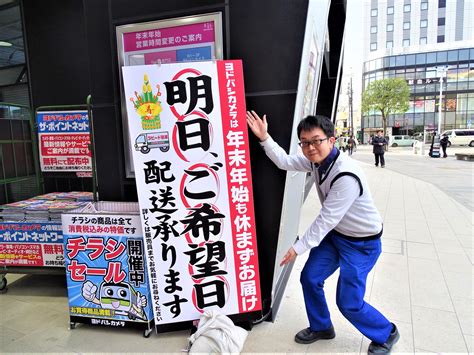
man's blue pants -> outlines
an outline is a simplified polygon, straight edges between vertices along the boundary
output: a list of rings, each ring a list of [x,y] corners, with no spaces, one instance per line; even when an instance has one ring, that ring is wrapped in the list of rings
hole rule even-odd
[[[323,289],[325,280],[340,267],[340,274],[337,285],[336,303],[341,312],[361,333],[374,342],[381,344],[385,343],[389,336],[393,325],[376,309],[364,301],[366,286],[367,275],[373,267],[381,252],[381,239],[354,241],[338,236],[337,232],[331,231],[323,240],[319,246],[312,249],[308,259],[302,271],[300,280],[302,285],[306,308],[311,330],[316,331],[328,330],[332,324]]]

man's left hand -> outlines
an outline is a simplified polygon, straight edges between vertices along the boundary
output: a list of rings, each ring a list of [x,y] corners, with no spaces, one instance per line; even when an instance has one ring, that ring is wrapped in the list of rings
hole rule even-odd
[[[280,267],[281,266],[285,265],[295,260],[297,256],[297,254],[293,248],[292,246],[287,252],[284,257],[280,263]]]

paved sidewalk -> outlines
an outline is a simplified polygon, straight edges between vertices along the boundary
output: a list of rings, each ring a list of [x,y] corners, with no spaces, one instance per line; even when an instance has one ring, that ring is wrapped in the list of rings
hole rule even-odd
[[[401,338],[393,349],[394,353],[431,352],[438,353],[462,353],[473,352],[473,295],[472,288],[473,274],[472,213],[431,184],[385,169],[376,168],[368,164],[360,163],[366,173],[374,200],[384,219],[383,252],[373,271],[369,275],[366,299],[399,327]],[[298,259],[288,285],[276,322],[261,324],[253,330],[248,339],[244,350],[250,352],[345,353],[357,353],[366,354],[369,342],[340,314],[335,303],[335,292],[338,272],[331,276],[326,285],[326,294],[337,336],[332,340],[324,340],[308,345],[300,345],[293,341],[294,334],[308,324],[305,314],[303,298],[298,277],[306,259],[303,255]],[[307,199],[303,209],[300,234],[311,221],[320,207],[314,188]]]
[[[462,353],[473,352],[473,276],[472,213],[431,184],[385,169],[379,169],[360,162],[366,172],[374,199],[384,219],[383,253],[369,277],[366,299],[400,327],[401,339],[393,349],[394,353],[431,352],[438,353]],[[161,334],[145,339],[135,330],[119,330],[82,326],[72,331],[68,331],[67,297],[64,280],[60,277],[26,276],[14,281],[16,275],[8,275],[10,288],[6,295],[0,295],[0,352],[54,352],[58,353],[113,352],[128,353],[132,352],[179,353],[187,344],[188,331]],[[335,304],[336,273],[326,282],[326,293],[337,335],[335,339],[320,341],[306,346],[293,342],[294,333],[307,326],[302,294],[299,282],[299,274],[304,264],[305,255],[297,259],[275,323],[265,322],[255,326],[249,335],[244,348],[244,353],[366,353],[369,342],[342,317]],[[301,234],[312,220],[319,209],[316,194],[313,188],[304,206],[301,223]]]

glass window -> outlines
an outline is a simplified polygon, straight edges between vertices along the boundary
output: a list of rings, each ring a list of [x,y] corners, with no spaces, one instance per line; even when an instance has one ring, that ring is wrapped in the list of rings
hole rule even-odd
[[[371,12],[371,16],[374,17],[378,15],[378,10],[376,9],[372,9]]]
[[[382,68],[382,60],[383,59],[379,58],[375,60],[375,69],[379,69]]]
[[[442,124],[446,125],[444,126],[451,125],[449,126],[454,126],[455,120],[455,112],[446,112],[443,118],[443,120]]]
[[[376,42],[372,42],[370,45],[370,50],[373,51],[377,50],[377,44]]]
[[[432,53],[434,52],[430,53],[427,53],[427,58],[426,63],[436,63],[436,53]]]
[[[468,90],[468,84],[467,79],[464,79],[464,81],[461,81],[461,75],[465,74],[463,73],[458,73],[458,78],[457,89],[460,90]]]
[[[410,12],[411,10],[411,5],[409,4],[405,4],[404,7],[404,12]]]
[[[427,37],[420,37],[419,43],[420,45],[424,45],[427,44]]]
[[[445,24],[445,19],[443,16],[442,18],[438,18],[438,26],[444,26]]]
[[[388,6],[387,9],[387,15],[395,14],[394,13],[394,7],[392,6]]]
[[[458,57],[458,51],[456,50],[450,50],[452,51],[448,51],[448,61],[457,61]]]
[[[421,20],[420,23],[420,28],[426,28],[428,24],[428,21],[426,20]]]
[[[457,82],[457,79],[458,69],[449,69],[446,74],[446,79],[448,83],[451,82]]]
[[[438,0],[438,8],[445,8],[446,6],[446,0]]]
[[[415,55],[413,54],[409,55],[407,55],[406,58],[406,65],[414,65],[415,63]]]
[[[403,47],[406,47],[410,45],[410,40],[408,39],[404,39],[403,42]]]
[[[393,41],[387,41],[386,44],[386,48],[393,48]]]
[[[405,56],[403,55],[398,55],[400,56],[396,56],[396,66],[405,66]]]
[[[403,25],[403,29],[406,29],[404,30],[409,29],[410,29],[410,22],[404,22]]]
[[[407,68],[406,71],[405,78],[408,79],[415,79],[416,75],[415,74],[414,68]]]
[[[470,59],[469,58],[469,49],[461,49],[463,50],[459,50],[459,61],[466,60]]]
[[[444,35],[440,35],[438,36],[437,37],[437,43],[441,43],[445,42],[445,37]]]
[[[424,53],[419,53],[421,54],[416,54],[416,64],[425,64],[426,62],[426,54]]]
[[[394,25],[392,24],[387,24],[386,30],[388,31],[386,32],[393,32],[394,28]]]
[[[421,6],[420,9],[423,10],[427,10],[428,8],[428,2],[421,2]]]
[[[377,33],[377,26],[371,26],[370,31],[370,33]]]
[[[383,58],[384,62],[383,66],[386,68],[390,66],[390,62],[389,57],[385,57]]]
[[[442,63],[442,62],[446,62],[447,60],[447,52],[445,51],[439,51],[441,52],[437,52],[437,62]]]
[[[474,59],[474,48],[471,48],[470,51],[470,59]]]
[[[426,78],[438,78],[437,69],[437,67],[435,66],[431,66],[426,69]]]
[[[391,57],[390,58],[390,67],[394,67],[396,64],[396,58],[397,57],[393,56]]]

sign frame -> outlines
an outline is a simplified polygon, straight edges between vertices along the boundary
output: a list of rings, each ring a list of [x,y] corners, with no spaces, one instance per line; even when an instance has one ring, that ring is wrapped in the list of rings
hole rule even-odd
[[[135,176],[133,164],[132,151],[129,138],[128,119],[126,105],[126,98],[124,92],[122,71],[121,68],[126,65],[126,54],[124,50],[124,36],[129,33],[150,30],[159,30],[168,29],[174,27],[183,26],[208,22],[213,22],[214,30],[214,40],[213,45],[214,53],[211,53],[211,60],[216,60],[223,59],[223,21],[221,12],[211,13],[160,20],[147,22],[122,25],[116,27],[117,53],[118,57],[120,94],[121,100],[121,110],[123,137],[123,142],[125,162],[125,172],[127,178],[134,178]]]
[[[154,302],[155,324],[160,325],[197,319],[204,310],[218,308],[221,313],[232,315],[261,311],[258,262],[250,162],[248,143],[242,63],[241,59],[185,63],[167,63],[158,68],[152,65],[123,67],[125,93],[130,99],[128,103],[130,143],[135,149],[133,153],[142,223],[147,247],[147,259]]]

